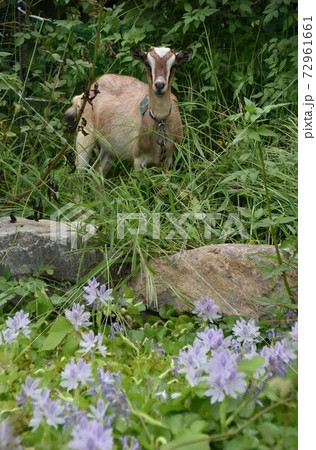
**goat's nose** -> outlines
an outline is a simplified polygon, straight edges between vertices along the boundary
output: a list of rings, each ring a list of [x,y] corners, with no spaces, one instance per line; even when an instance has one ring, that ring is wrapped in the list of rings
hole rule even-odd
[[[155,81],[155,86],[157,90],[161,90],[165,87],[165,83],[162,81],[157,81],[156,83]]]

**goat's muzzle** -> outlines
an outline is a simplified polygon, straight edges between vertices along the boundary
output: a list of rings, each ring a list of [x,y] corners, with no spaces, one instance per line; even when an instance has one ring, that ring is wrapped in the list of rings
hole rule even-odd
[[[161,96],[165,93],[165,87],[166,85],[164,81],[160,80],[159,80],[154,83],[155,91],[156,95]]]

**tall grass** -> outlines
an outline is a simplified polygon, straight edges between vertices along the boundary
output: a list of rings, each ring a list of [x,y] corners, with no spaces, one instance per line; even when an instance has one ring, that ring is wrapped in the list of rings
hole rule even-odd
[[[74,206],[81,209],[81,214],[89,212],[89,220],[98,228],[98,233],[87,246],[102,249],[106,258],[97,270],[111,276],[111,267],[129,264],[133,273],[140,269],[145,270],[150,287],[152,280],[151,268],[148,263],[149,258],[213,243],[232,242],[272,244],[271,223],[274,227],[275,242],[295,248],[297,207],[296,195],[297,185],[297,119],[294,105],[273,100],[273,107],[266,112],[253,102],[248,107],[241,87],[233,92],[234,101],[229,103],[226,93],[222,90],[218,63],[214,62],[218,55],[214,55],[208,32],[204,29],[198,55],[204,71],[211,73],[210,85],[202,81],[198,86],[188,68],[181,78],[182,83],[175,84],[184,127],[185,139],[177,146],[171,171],[166,173],[154,168],[135,172],[125,161],[118,161],[105,178],[89,171],[82,173],[71,173],[66,157],[62,156],[59,162],[38,187],[34,189],[54,156],[60,151],[69,135],[63,120],[63,111],[74,90],[70,74],[65,73],[62,68],[74,42],[70,32],[60,50],[60,59],[56,57],[57,71],[53,69],[53,62],[48,73],[36,72],[36,53],[43,29],[41,24],[35,26],[37,34],[33,37],[33,47],[28,56],[29,65],[21,85],[17,77],[3,72],[1,79],[3,90],[1,101],[5,103],[9,115],[1,117],[0,167],[1,171],[0,194],[2,201],[1,216],[12,214],[31,218],[34,214],[34,205],[43,204],[44,218],[48,218],[64,205],[72,203],[79,197],[82,201]],[[119,216],[137,213],[147,219],[146,232],[135,234],[128,232],[118,238]],[[18,97],[18,91],[27,92],[30,85],[40,87],[44,102]],[[232,40],[227,70],[231,70],[236,62],[236,49]],[[82,81],[89,65],[76,60],[76,71]],[[252,65],[262,62],[255,47],[250,59]],[[128,221],[126,228],[137,228],[140,221],[136,218]],[[173,222],[180,219],[182,214],[188,214],[185,220],[178,229]],[[200,214],[213,215],[206,225]],[[122,60],[119,72],[126,71],[126,61]],[[24,119],[22,130],[17,126],[20,117]],[[127,279],[114,279],[120,287]],[[158,216],[160,229],[159,238],[156,231]],[[251,107],[254,111],[251,121],[248,116]],[[18,196],[24,191],[29,193],[22,198]],[[259,134],[263,126],[267,132]],[[6,102],[6,96],[12,100]]]

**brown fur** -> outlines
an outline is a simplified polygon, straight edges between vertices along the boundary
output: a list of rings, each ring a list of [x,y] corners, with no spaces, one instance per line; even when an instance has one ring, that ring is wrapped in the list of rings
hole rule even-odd
[[[171,57],[178,63],[182,60],[188,60],[191,56],[185,56],[176,60],[181,53],[176,54],[170,50],[162,59],[152,49],[147,53],[135,48],[132,52],[133,57],[144,62],[147,68],[148,85],[133,77],[111,74],[101,76],[96,82],[99,92],[91,102],[86,103],[76,141],[77,159],[77,167],[83,168],[88,166],[92,150],[98,144],[101,150],[98,158],[93,167],[98,172],[101,168],[105,174],[109,168],[111,160],[117,158],[126,158],[134,163],[134,168],[138,169],[142,166],[156,166],[168,169],[172,162],[172,154],[175,143],[180,143],[183,137],[182,124],[176,97],[171,93],[171,86],[174,70],[170,71],[169,80],[166,79],[166,61]],[[77,114],[83,102],[83,95],[74,97],[72,107],[66,111],[66,116],[73,116]],[[158,145],[157,138],[158,124],[161,119],[165,121],[166,132],[164,145]],[[158,95],[156,87],[156,77],[160,77],[159,80],[165,79],[165,86],[162,94]],[[140,112],[140,103],[146,97],[150,98],[148,108],[143,116]],[[147,56],[149,52],[155,59],[154,65],[155,71],[151,70],[147,63]],[[157,120],[151,118],[149,112],[150,107]],[[92,86],[91,97],[94,95]],[[172,110],[169,116],[171,104]]]

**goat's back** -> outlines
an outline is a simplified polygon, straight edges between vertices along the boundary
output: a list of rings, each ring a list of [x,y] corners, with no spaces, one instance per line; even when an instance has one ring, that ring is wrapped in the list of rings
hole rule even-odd
[[[95,96],[91,105],[88,101],[84,110],[83,117],[87,121],[88,131],[95,134],[98,141],[100,141],[100,136],[104,136],[109,145],[106,147],[115,149],[118,155],[129,154],[134,146],[137,138],[140,132],[141,119],[139,106],[144,97],[148,96],[148,85],[145,83],[133,77],[113,74],[107,74],[100,77],[91,88],[90,94],[90,98]],[[82,100],[77,101],[80,107]],[[96,87],[99,92],[96,94]]]
[[[138,94],[143,96],[148,95],[148,85],[134,77],[122,75],[112,74],[106,74],[97,79],[98,88],[101,94],[106,94],[118,96],[123,95],[130,93],[134,95]]]

